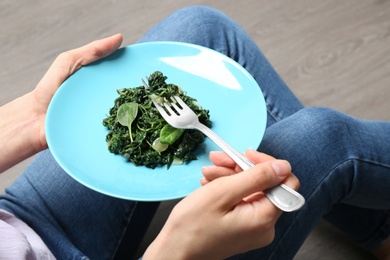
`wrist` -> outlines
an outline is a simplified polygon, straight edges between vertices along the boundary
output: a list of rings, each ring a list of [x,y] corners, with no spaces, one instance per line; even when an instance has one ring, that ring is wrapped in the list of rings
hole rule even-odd
[[[180,260],[184,260],[194,259],[187,251],[185,247],[180,242],[175,239],[174,233],[165,232],[164,227],[162,230],[153,242],[150,244],[142,258],[144,260],[155,259],[168,260],[175,259]]]
[[[171,251],[169,245],[164,245],[166,240],[166,238],[163,234],[163,230],[151,244],[150,244],[142,258],[143,260],[162,259],[160,260],[177,259],[183,259],[176,256],[173,254],[175,253]]]
[[[31,156],[46,147],[46,143],[41,141],[44,135],[43,118],[35,110],[34,105],[34,101],[32,93],[29,93],[14,100],[0,108],[0,116],[1,120],[0,125],[0,173],[4,171],[23,160]]]

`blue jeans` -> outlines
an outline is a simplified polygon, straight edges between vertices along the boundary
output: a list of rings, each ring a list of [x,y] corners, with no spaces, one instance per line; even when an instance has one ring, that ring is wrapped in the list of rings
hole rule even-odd
[[[268,109],[268,119],[267,130],[258,150],[289,161],[301,182],[300,192],[306,199],[306,204],[301,210],[291,213],[284,213],[276,224],[276,236],[274,242],[267,247],[232,257],[236,259],[292,259],[295,254],[313,227],[323,217],[350,236],[353,240],[369,249],[376,248],[389,234],[389,211],[390,191],[387,187],[390,177],[390,145],[390,123],[360,120],[330,109],[320,108],[304,108],[269,63],[253,41],[236,23],[222,13],[207,7],[189,7],[176,12],[158,24],[142,38],[140,42],[165,40],[187,42],[205,46],[216,50],[234,59],[251,73],[263,91]],[[44,150],[0,199],[0,207],[15,213],[38,232],[56,256],[60,258],[80,258],[84,255],[94,258],[105,259],[115,254],[115,250],[121,243],[122,234],[125,234],[127,246],[138,245],[140,234],[144,231],[155,211],[157,203],[139,203],[111,198],[92,191],[75,182],[62,171],[55,162],[48,151]],[[140,229],[132,230],[142,224]]]
[[[276,224],[276,236],[272,245],[232,258],[237,259],[292,259],[316,223],[323,217],[351,237],[355,242],[368,249],[373,249],[379,245],[389,236],[390,228],[390,190],[387,186],[390,182],[390,123],[360,120],[333,110],[324,108],[304,108],[266,59],[251,38],[233,21],[222,13],[206,7],[194,7],[175,13],[151,30],[142,40],[148,41],[167,40],[193,43],[211,48],[230,57],[242,65],[256,80],[263,92],[268,110],[268,119],[266,133],[258,150],[279,158],[288,160],[291,164],[294,172],[301,181],[300,193],[306,198],[306,205],[299,211],[292,213],[284,213]]]
[[[22,174],[6,191],[6,195],[0,195],[0,207],[14,214],[25,222],[38,233],[57,259],[87,259],[86,256],[91,259],[121,259],[134,256],[145,232],[154,215],[159,203],[142,203],[118,199],[98,193],[78,183],[63,171],[55,161],[48,149],[40,153],[34,161],[26,169]]]

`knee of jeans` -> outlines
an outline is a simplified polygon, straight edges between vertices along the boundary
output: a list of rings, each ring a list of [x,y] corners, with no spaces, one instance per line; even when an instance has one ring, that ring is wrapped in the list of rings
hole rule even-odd
[[[140,40],[140,42],[157,40],[176,41],[193,43],[208,46],[211,37],[216,37],[215,34],[222,33],[225,31],[222,27],[228,26],[228,19],[224,13],[218,10],[205,6],[190,6],[178,10],[169,16],[150,31]]]
[[[326,108],[304,108],[291,116],[273,125],[267,129],[259,150],[267,152],[275,156],[281,156],[289,153],[302,154],[302,155],[311,153],[316,154],[328,153],[339,152],[345,150],[348,144],[348,138],[353,126],[350,123],[349,117],[337,111]]]
[[[338,111],[328,108],[315,107],[311,108],[305,108],[301,110],[290,118],[291,129],[289,130],[296,135],[300,134],[304,138],[308,139],[309,137],[314,139],[318,139],[327,142],[326,139],[338,139],[338,137],[345,137],[350,129],[351,126],[349,121],[349,116],[346,115]]]
[[[175,16],[181,17],[183,19],[187,19],[188,21],[192,21],[192,24],[196,25],[200,22],[205,23],[203,22],[212,21],[217,21],[225,19],[225,15],[226,16],[223,12],[208,6],[204,6],[198,5],[200,6],[190,6],[180,9],[174,13],[172,14]]]

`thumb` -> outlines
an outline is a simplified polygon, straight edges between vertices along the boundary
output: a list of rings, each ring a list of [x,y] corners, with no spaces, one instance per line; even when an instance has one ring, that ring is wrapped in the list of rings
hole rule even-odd
[[[216,185],[223,185],[225,191],[225,195],[220,197],[224,198],[220,202],[228,206],[233,206],[240,202],[243,199],[257,192],[261,192],[277,185],[281,182],[288,176],[291,174],[291,166],[286,160],[274,160],[273,161],[269,161],[256,165],[250,169],[241,173],[221,178],[209,184],[211,184],[220,180],[224,182]]]

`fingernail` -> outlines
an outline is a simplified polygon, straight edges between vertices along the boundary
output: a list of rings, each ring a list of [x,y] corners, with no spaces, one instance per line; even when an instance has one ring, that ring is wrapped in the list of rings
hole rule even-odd
[[[206,183],[207,185],[207,181],[206,178],[201,178],[200,181],[200,182],[203,187]]]
[[[273,162],[272,161],[271,165],[277,175],[281,176],[285,176],[289,174],[291,171],[291,166],[287,161],[283,160],[277,160]]]
[[[211,168],[213,168],[213,166],[203,166],[201,170],[203,171],[201,172],[205,172],[210,171]]]

